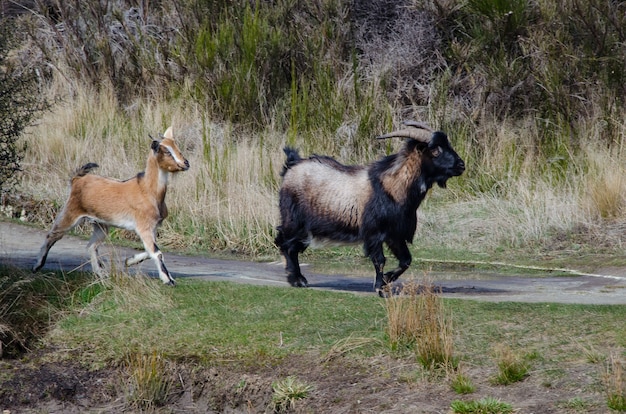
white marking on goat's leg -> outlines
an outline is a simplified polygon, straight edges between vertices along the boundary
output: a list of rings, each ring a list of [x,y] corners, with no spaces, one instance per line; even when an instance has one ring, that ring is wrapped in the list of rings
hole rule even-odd
[[[41,248],[36,261],[31,271],[35,272],[41,269],[45,263],[50,249],[54,244],[64,236],[66,232],[76,225],[83,217],[77,217],[73,220],[65,214],[65,210],[63,210],[57,217],[50,232],[46,236],[46,238]]]
[[[141,239],[144,245],[145,250],[154,261],[158,270],[159,276],[163,283],[170,285],[175,285],[174,279],[172,278],[164,264],[163,255],[156,244],[155,240],[155,236],[154,232],[150,230],[146,230],[142,231],[137,230],[137,233]]]
[[[149,253],[144,251],[126,259],[125,264],[128,267],[142,262],[151,257]]]
[[[93,232],[87,247],[90,254],[92,270],[100,277],[103,278],[107,276],[107,273],[104,268],[103,264],[100,260],[98,253],[98,248],[102,243],[108,234],[109,227],[104,224],[93,222]]]

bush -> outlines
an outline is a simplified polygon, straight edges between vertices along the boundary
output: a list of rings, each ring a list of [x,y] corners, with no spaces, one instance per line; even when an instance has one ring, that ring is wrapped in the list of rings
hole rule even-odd
[[[16,65],[10,57],[10,53],[17,47],[18,41],[14,35],[13,26],[8,18],[2,18],[0,22],[0,195],[11,191],[16,185],[25,147],[17,141],[22,132],[48,105],[40,97],[39,83],[35,72]]]

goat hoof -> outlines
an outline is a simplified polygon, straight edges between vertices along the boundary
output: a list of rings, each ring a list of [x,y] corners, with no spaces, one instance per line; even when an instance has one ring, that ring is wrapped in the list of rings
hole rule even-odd
[[[391,296],[389,290],[390,289],[381,288],[377,288],[376,291],[379,297],[382,298],[388,298]]]
[[[176,286],[176,282],[172,279],[168,280],[170,281],[165,282],[165,285],[169,286],[174,287]]]
[[[303,276],[290,276],[292,275],[288,276],[287,280],[290,285],[294,287],[308,287],[308,283],[307,279]]]

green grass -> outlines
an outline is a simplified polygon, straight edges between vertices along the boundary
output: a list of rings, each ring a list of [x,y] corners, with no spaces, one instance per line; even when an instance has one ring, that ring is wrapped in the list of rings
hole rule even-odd
[[[452,401],[451,407],[454,413],[461,414],[507,414],[513,412],[513,407],[509,404],[490,397],[475,401]]]
[[[208,363],[235,358],[251,364],[267,363],[293,353],[298,353],[313,349],[327,349],[336,342],[350,335],[382,337],[383,310],[377,297],[364,297],[303,289],[290,289],[260,286],[251,286],[195,281],[182,279],[176,288],[161,292],[163,304],[154,303],[147,309],[123,309],[110,296],[91,311],[66,318],[55,333],[55,340],[70,344],[90,343],[98,357],[95,364],[120,360],[128,348],[140,350],[144,347],[153,347],[171,359],[197,358]],[[159,287],[158,281],[147,281]],[[136,336],[138,331],[144,332],[141,336]]]
[[[192,358],[211,364],[222,361],[237,360],[245,364],[269,364],[291,355],[311,351],[323,353],[350,337],[371,339],[350,352],[365,356],[390,351],[391,346],[385,338],[385,311],[381,300],[373,295],[357,295],[306,289],[282,288],[180,279],[176,289],[165,289],[155,280],[145,281],[143,294],[150,297],[142,303],[141,290],[136,290],[125,302],[110,288],[100,293],[99,300],[80,313],[70,314],[59,323],[50,340],[78,351],[78,357],[88,363],[98,365],[122,361],[129,349],[144,353],[156,351],[173,360]],[[599,353],[614,347],[626,347],[626,335],[623,330],[616,330],[626,317],[626,309],[622,306],[594,306],[547,304],[490,303],[445,299],[445,306],[451,311],[455,335],[455,349],[460,358],[476,365],[496,367],[497,361],[487,350],[503,342],[514,349],[522,349],[534,355],[533,367],[539,368],[554,363],[556,367],[580,359],[581,351],[576,341],[592,344]]]
[[[458,394],[469,394],[474,392],[476,388],[471,379],[466,375],[462,373],[458,373],[451,379],[451,388]]]
[[[403,376],[439,381],[416,362],[413,353],[406,349],[396,349],[386,333],[387,317],[383,300],[374,295],[359,295],[310,289],[246,285],[179,278],[177,288],[164,287],[157,279],[129,276],[119,273],[102,282],[91,282],[89,276],[78,274],[68,281],[60,275],[46,275],[43,283],[26,283],[41,300],[20,302],[11,313],[37,315],[36,324],[29,320],[13,326],[14,333],[27,326],[39,326],[29,345],[46,344],[46,359],[51,361],[69,359],[90,368],[121,367],[128,377],[128,399],[136,406],[156,406],[167,402],[171,383],[169,367],[190,363],[197,367],[227,367],[249,372],[278,368],[297,356],[332,367],[339,361],[352,361],[367,365],[382,358],[396,359],[407,368]],[[505,359],[496,350],[503,346],[524,352],[520,357],[530,368],[530,379],[547,388],[569,384],[572,370],[583,369],[592,380],[586,385],[580,398],[590,398],[604,392],[607,406],[619,407],[623,404],[620,365],[615,363],[611,371],[601,372],[602,359],[589,360],[586,349],[592,348],[597,355],[612,355],[617,362],[626,348],[626,332],[619,328],[626,319],[626,307],[529,303],[497,303],[444,299],[442,303],[452,320],[455,355],[465,369],[449,372],[451,389],[461,394],[474,392],[481,399],[484,386],[501,387],[488,381],[498,374],[500,362]],[[291,394],[287,383],[287,404],[303,397],[297,391],[314,384],[309,377]],[[478,405],[463,409],[493,409],[479,400]],[[5,313],[0,321],[1,326],[8,320]],[[461,412],[507,412],[503,411],[456,411]],[[282,379],[277,370],[275,384]],[[578,389],[581,384],[570,384]]]

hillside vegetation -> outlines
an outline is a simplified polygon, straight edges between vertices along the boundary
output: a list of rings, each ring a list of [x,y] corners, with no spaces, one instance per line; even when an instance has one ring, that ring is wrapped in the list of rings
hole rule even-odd
[[[48,228],[68,195],[68,177],[85,162],[98,162],[100,174],[126,180],[144,168],[152,137],[172,125],[180,148],[192,167],[171,179],[167,196],[169,215],[159,230],[158,243],[164,250],[276,260],[279,252],[273,243],[278,217],[278,190],[285,143],[299,148],[303,154],[328,154],[346,163],[367,163],[398,149],[401,143],[373,139],[410,119],[422,120],[445,132],[468,167],[463,176],[450,179],[447,189],[434,188],[420,208],[412,268],[401,278],[413,290],[384,299],[369,295],[196,280],[182,277],[174,290],[148,277],[132,277],[114,267],[108,279],[72,271],[33,274],[10,266],[0,265],[0,402],[3,411],[59,412],[175,412],[553,412],[600,413],[624,411],[625,306],[495,303],[443,298],[428,288],[430,268],[494,266],[504,275],[508,265],[532,265],[533,272],[555,267],[586,271],[626,266],[623,250],[626,226],[626,4],[596,0],[353,0],[148,0],[0,0],[1,24],[21,44],[7,52],[0,29],[0,73],[37,85],[20,103],[32,103],[32,117],[52,106],[15,141],[0,127],[15,155],[9,169],[17,185],[10,194],[0,187],[0,214]],[[321,273],[374,274],[356,247],[307,251],[303,259]],[[116,242],[138,243],[132,234],[116,229],[111,236]],[[0,82],[0,114],[14,110],[6,102]]]
[[[90,160],[101,165],[99,173],[124,179],[143,169],[149,137],[172,125],[193,168],[174,180],[167,199],[172,213],[159,235],[167,248],[233,251],[262,257],[277,254],[272,242],[277,218],[277,192],[285,142],[298,147],[304,153],[326,153],[348,163],[367,163],[398,148],[399,142],[380,143],[372,138],[399,125],[404,119],[420,119],[446,132],[469,168],[462,177],[450,181],[448,190],[435,190],[419,212],[418,246],[425,256],[495,257],[505,251],[511,259],[550,256],[577,248],[613,253],[622,243],[626,203],[624,102],[626,89],[626,7],[620,2],[564,0],[558,2],[517,0],[419,1],[400,0],[242,1],[175,0],[168,2],[103,1],[93,2],[50,0],[20,12],[13,2],[10,13],[23,37],[22,47],[12,57],[22,70],[35,70],[48,99],[57,103],[23,138],[27,145],[21,191],[34,199],[39,208],[25,211],[26,219],[47,226],[67,195],[67,179],[78,166]]]

